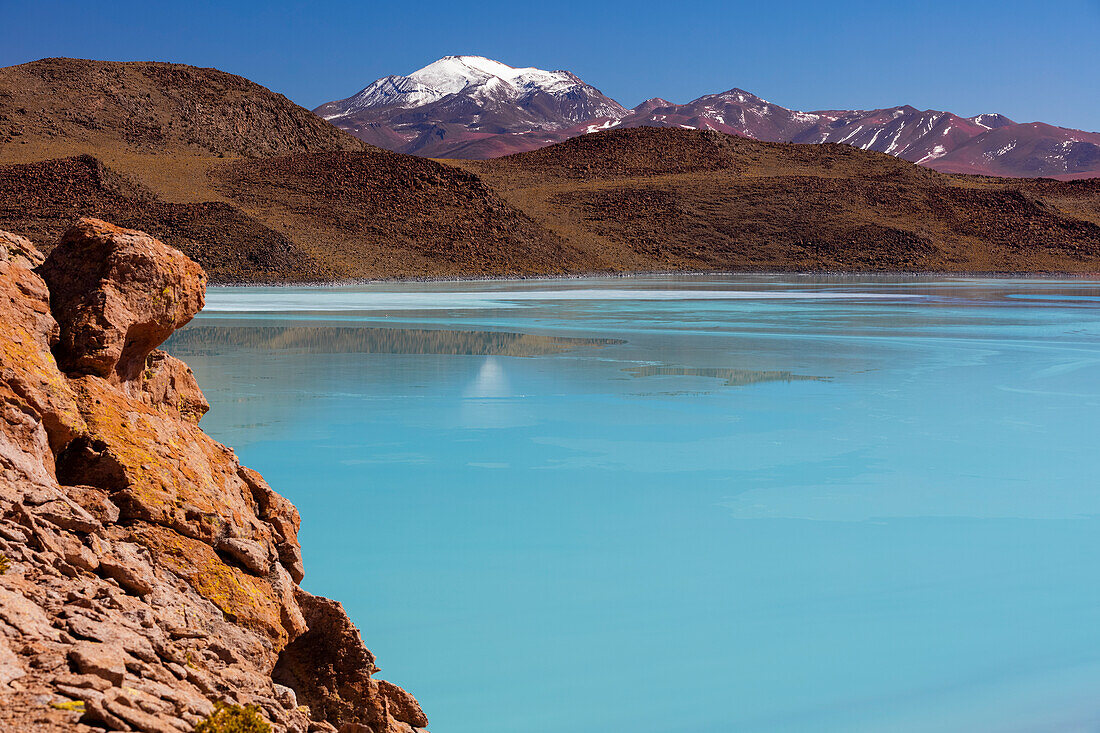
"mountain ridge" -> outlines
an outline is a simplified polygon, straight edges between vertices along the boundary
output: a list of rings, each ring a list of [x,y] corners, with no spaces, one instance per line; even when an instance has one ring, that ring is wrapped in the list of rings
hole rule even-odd
[[[315,109],[314,113],[371,143],[401,140],[405,142],[385,147],[402,152],[416,152],[429,156],[433,154],[436,139],[452,138],[462,131],[475,135],[499,135],[521,129],[525,131],[555,131],[595,118],[624,116],[627,110],[568,71],[547,71],[531,67],[517,68],[480,56],[447,56],[406,76],[392,75],[376,80],[348,98],[327,103]],[[388,131],[380,135],[375,132],[381,126]]]
[[[355,97],[325,104],[314,111],[371,144],[425,157],[485,159],[531,150],[602,129],[646,126],[712,130],[772,142],[817,143],[833,142],[889,154],[942,171],[1013,177],[1051,177],[1068,179],[1100,175],[1100,134],[1041,123],[1018,123],[999,113],[991,112],[965,117],[943,110],[921,110],[909,105],[867,110],[826,110],[804,111],[785,108],[738,88],[705,95],[681,105],[659,98],[647,99],[629,111],[600,93],[605,102],[574,107],[572,115],[536,122],[524,116],[523,104],[513,104],[508,96],[493,98],[461,84],[469,76],[458,73],[450,60],[476,58],[488,65],[530,75],[567,75],[586,89],[594,89],[569,72],[546,72],[536,69],[518,69],[481,57],[446,57],[407,77],[385,77],[369,85]],[[386,97],[385,81],[430,75],[435,85],[449,89],[446,96],[437,91],[426,105],[398,90]],[[348,102],[369,91],[369,105]]]

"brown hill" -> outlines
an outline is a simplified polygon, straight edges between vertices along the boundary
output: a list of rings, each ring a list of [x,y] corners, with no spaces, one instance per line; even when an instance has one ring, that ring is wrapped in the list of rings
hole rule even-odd
[[[288,235],[306,251],[347,277],[450,277],[504,275],[562,274],[590,269],[591,260],[505,202],[474,173],[429,160],[373,148],[361,153],[316,153],[260,160],[236,160],[210,172],[221,195],[259,220]]]
[[[275,158],[226,160],[208,172],[204,191],[219,199],[181,203],[165,201],[145,186],[88,155],[0,167],[0,227],[32,239],[47,251],[67,227],[80,216],[103,218],[152,233],[199,262],[216,282],[291,282],[359,278],[560,274],[588,269],[586,259],[496,195],[474,174],[429,160],[373,149],[358,153],[316,153]]]
[[[216,155],[245,156],[283,155],[314,150],[354,150],[363,148],[358,141],[280,95],[244,78],[213,69],[158,62],[115,62],[54,58],[0,69],[0,144],[16,147],[83,142],[99,146],[111,143],[136,150],[160,153],[173,149]]]
[[[42,244],[42,249],[49,251],[62,234],[78,217],[89,216],[114,221],[124,226],[147,231],[199,262],[215,281],[274,281],[327,279],[333,272],[308,256],[292,241],[225,202],[165,203],[145,187],[111,170],[92,156],[84,156],[0,167],[0,228],[15,232]]]
[[[463,163],[522,211],[605,268],[617,270],[887,270],[1013,272],[1100,272],[1100,185],[1094,181],[1061,182],[944,175],[886,155],[834,144],[804,145],[759,142],[713,132],[638,128],[587,135],[551,147],[494,160]]]
[[[23,163],[90,154],[117,170],[143,182],[166,201],[189,202],[217,199],[207,185],[206,170],[222,158],[280,155],[323,150],[362,150],[363,143],[274,92],[241,77],[213,69],[158,62],[116,62],[55,58],[0,69],[0,164]]]
[[[670,128],[641,127],[592,133],[551,146],[494,160],[462,165],[497,174],[511,171],[520,179],[533,174],[546,179],[583,180],[727,171],[743,176],[811,174],[828,176],[859,175],[876,179],[904,176],[916,181],[943,180],[938,173],[891,156],[863,151],[849,146],[836,144],[806,145],[763,142],[722,133]]]

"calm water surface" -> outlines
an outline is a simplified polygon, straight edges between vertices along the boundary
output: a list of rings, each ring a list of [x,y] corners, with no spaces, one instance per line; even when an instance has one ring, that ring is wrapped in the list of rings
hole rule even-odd
[[[324,289],[211,289],[207,310],[169,344],[194,368],[213,408],[202,424],[300,507],[308,591],[342,599],[389,679],[417,694],[438,733],[669,733],[685,731],[1080,731],[1100,728],[1100,285],[1079,281],[664,277],[640,279],[393,285]]]

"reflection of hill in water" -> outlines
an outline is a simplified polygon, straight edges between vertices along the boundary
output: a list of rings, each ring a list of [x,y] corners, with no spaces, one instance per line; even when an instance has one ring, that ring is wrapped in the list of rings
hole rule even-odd
[[[192,326],[176,332],[165,347],[174,354],[182,356],[224,351],[227,347],[323,354],[354,353],[472,355],[535,356],[553,354],[584,347],[602,347],[626,342],[615,339],[573,338],[502,332],[404,329],[400,328],[317,327]]]
[[[827,381],[828,377],[809,376],[794,374],[788,371],[767,371],[729,368],[704,368],[658,365],[628,367],[623,370],[636,377],[657,376],[694,376],[724,379],[726,386],[742,386],[759,383],[780,381],[784,382],[801,381]]]

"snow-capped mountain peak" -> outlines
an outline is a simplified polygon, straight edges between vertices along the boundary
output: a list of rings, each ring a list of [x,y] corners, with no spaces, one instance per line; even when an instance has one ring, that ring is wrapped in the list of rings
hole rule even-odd
[[[574,75],[563,71],[545,71],[534,67],[517,68],[480,56],[447,56],[411,74],[407,77],[419,84],[433,89],[442,96],[456,93],[473,88],[474,92],[496,90],[517,96],[525,92],[540,90],[550,93],[558,93],[583,85]]]
[[[629,111],[568,71],[548,71],[532,67],[515,67],[481,56],[447,56],[407,75],[392,75],[376,80],[351,97],[321,105],[315,113],[370,143],[411,152],[428,152],[459,136],[562,132],[585,123],[602,124],[624,118]]]
[[[532,67],[517,68],[482,56],[446,56],[406,76],[392,75],[378,79],[350,98],[326,104],[318,110],[325,119],[334,120],[365,110],[386,108],[413,109],[433,104],[453,95],[460,95],[479,102],[493,101],[516,102],[540,93],[560,98],[570,96],[601,96],[596,110],[586,109],[584,115],[601,116],[623,116],[626,110],[567,71],[548,71]]]
[[[983,113],[970,118],[969,120],[986,129],[995,129],[1009,125],[1014,124],[1013,121],[1004,115],[997,113]]]

